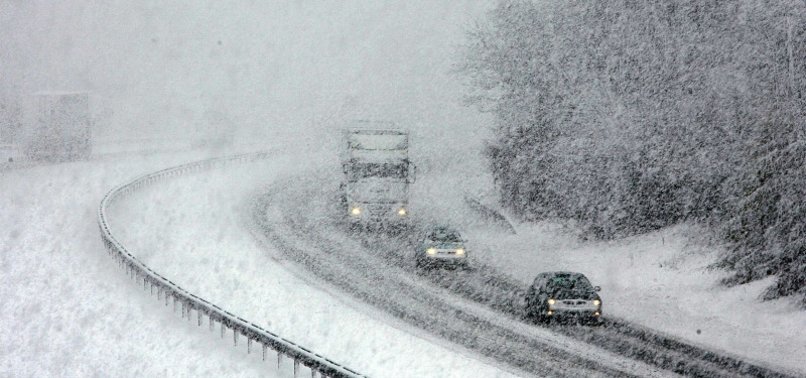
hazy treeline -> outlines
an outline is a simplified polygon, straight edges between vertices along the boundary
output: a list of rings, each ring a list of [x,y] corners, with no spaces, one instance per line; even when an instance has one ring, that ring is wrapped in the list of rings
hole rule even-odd
[[[721,263],[736,273],[726,282],[732,285],[777,274],[779,282],[766,293],[769,298],[806,291],[806,123],[806,1],[746,0],[733,1],[695,0],[660,2],[618,0],[594,2],[577,0],[502,1],[470,33],[461,70],[471,81],[469,101],[497,115],[495,137],[485,150],[505,205],[526,220],[559,219],[575,221],[590,237],[612,238],[649,231],[687,220],[708,223],[733,246]]]

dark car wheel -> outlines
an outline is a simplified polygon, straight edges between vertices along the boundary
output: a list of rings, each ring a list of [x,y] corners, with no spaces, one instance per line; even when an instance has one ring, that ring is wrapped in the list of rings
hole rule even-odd
[[[526,313],[526,318],[530,321],[534,323],[546,323],[547,319],[539,305],[535,304],[530,304],[527,298]]]
[[[525,317],[528,321],[535,322],[537,321],[538,314],[534,311],[532,307],[528,306],[527,305]]]
[[[604,322],[600,314],[600,316],[597,317],[593,316],[588,319],[587,324],[591,326],[603,326],[604,324]]]
[[[417,257],[415,260],[415,265],[417,269],[422,270],[430,270],[433,266],[432,264],[423,257]]]

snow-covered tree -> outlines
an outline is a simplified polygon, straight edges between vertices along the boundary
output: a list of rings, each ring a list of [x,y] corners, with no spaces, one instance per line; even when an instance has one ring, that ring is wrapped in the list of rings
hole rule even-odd
[[[572,219],[591,237],[610,238],[648,231],[686,220],[705,221],[718,226],[734,247],[724,262],[748,280],[789,271],[796,289],[778,285],[769,295],[789,294],[804,287],[806,264],[796,259],[804,254],[798,248],[801,229],[794,223],[800,209],[782,200],[795,198],[804,182],[801,148],[806,70],[806,3],[793,1],[745,0],[741,1],[691,0],[665,3],[618,0],[603,2],[572,0],[540,1],[502,1],[471,32],[461,68],[470,82],[468,101],[496,114],[495,139],[489,142],[487,153],[504,204],[525,219]],[[763,270],[750,262],[757,258],[766,262]],[[767,254],[776,254],[774,259],[762,258]]]

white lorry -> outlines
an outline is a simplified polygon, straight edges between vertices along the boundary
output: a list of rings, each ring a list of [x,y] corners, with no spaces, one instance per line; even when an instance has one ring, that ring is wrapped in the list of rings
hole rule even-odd
[[[407,131],[387,128],[353,128],[343,131],[343,145],[342,166],[344,175],[341,187],[342,191],[341,196],[344,214],[349,219],[351,226],[364,226],[389,227],[400,226],[406,223],[409,216],[408,200],[410,184],[414,182],[415,166],[410,162],[408,154],[409,135]],[[361,126],[378,126],[379,123],[361,122]],[[390,124],[379,124],[388,127]]]
[[[25,105],[24,118],[20,134],[20,145],[22,152],[30,158],[36,160],[70,160],[89,157],[92,149],[91,136],[91,121],[89,111],[89,97],[87,92],[38,92],[28,98]]]

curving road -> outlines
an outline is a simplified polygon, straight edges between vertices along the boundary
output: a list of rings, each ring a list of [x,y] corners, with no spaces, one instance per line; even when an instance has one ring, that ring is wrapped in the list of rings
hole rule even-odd
[[[523,320],[522,291],[524,284],[489,266],[472,261],[473,269],[449,271],[437,270],[423,272],[414,267],[412,253],[420,226],[415,223],[408,231],[397,235],[362,232],[350,233],[339,220],[338,210],[334,206],[336,193],[327,189],[329,181],[315,174],[302,177],[294,177],[272,186],[254,200],[252,219],[266,238],[277,247],[282,259],[291,260],[327,283],[410,324],[476,352],[524,374],[543,376],[667,376],[682,375],[700,377],[786,377],[782,373],[697,347],[620,320],[607,318],[601,327],[573,326],[536,326]]]

